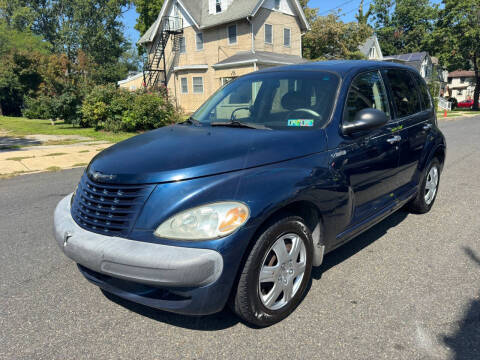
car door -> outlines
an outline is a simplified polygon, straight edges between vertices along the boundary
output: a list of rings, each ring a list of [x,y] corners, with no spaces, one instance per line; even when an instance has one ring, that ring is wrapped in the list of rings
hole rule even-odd
[[[408,198],[415,189],[417,176],[416,176],[428,136],[432,129],[435,119],[435,114],[431,100],[425,83],[418,74],[408,70],[398,69],[388,69],[386,72],[386,77],[391,90],[392,100],[394,104],[398,127],[401,138],[400,145],[398,173],[396,177],[398,180],[398,189],[396,194],[399,199]]]
[[[353,137],[343,137],[344,142],[337,153],[345,153],[346,162],[344,160],[342,170],[353,193],[353,212],[351,220],[352,226],[365,220],[379,212],[394,200],[392,194],[396,188],[397,181],[395,175],[399,158],[399,151],[396,145],[398,138],[395,132],[395,123],[390,120],[384,127]],[[391,118],[390,108],[385,87],[379,71],[372,71],[358,74],[353,80],[350,86],[343,114],[343,124],[353,120],[357,112],[366,108],[375,108],[384,112]]]

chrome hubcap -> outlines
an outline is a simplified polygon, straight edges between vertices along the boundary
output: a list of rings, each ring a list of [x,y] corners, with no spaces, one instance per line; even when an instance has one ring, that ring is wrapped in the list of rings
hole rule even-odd
[[[425,201],[427,205],[430,205],[434,199],[436,194],[439,180],[439,173],[437,167],[433,166],[427,175],[426,183],[425,188],[425,196],[424,194]]]
[[[302,239],[296,234],[291,233],[279,237],[267,252],[263,260],[259,275],[259,290],[260,298],[264,306],[271,310],[277,310],[285,306],[295,295],[300,287],[304,276],[306,265],[306,248]]]

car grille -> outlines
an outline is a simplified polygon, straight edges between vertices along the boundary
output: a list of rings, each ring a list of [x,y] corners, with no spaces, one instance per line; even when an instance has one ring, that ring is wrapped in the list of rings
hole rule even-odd
[[[131,185],[105,184],[92,181],[85,173],[78,186],[71,210],[72,216],[79,226],[93,232],[111,236],[126,235],[130,232],[135,220],[143,205],[153,189],[154,185]]]

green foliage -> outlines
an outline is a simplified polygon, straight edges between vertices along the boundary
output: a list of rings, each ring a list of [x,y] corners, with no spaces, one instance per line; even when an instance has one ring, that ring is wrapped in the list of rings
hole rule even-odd
[[[23,100],[25,94],[35,92],[40,86],[42,79],[38,72],[38,68],[40,63],[40,56],[37,54],[32,54],[24,52],[15,52],[4,55],[0,58],[0,110],[6,115],[19,115]]]
[[[312,59],[362,59],[363,57],[358,48],[368,37],[372,35],[372,30],[368,25],[355,22],[345,23],[341,21],[338,14],[331,14],[327,16],[319,16],[311,25],[311,30],[304,35],[303,42],[303,56]]]
[[[374,0],[372,11],[376,33],[384,55],[392,55],[430,50],[429,46],[435,20],[438,16],[438,7],[432,5],[429,0]]]
[[[50,45],[43,41],[41,37],[34,34],[30,30],[21,31],[10,28],[6,23],[0,21],[0,57],[5,55],[14,50],[21,50],[27,52],[35,52],[44,54],[48,54],[50,51]]]
[[[438,109],[438,100],[440,93],[440,89],[441,87],[439,82],[437,81],[430,81],[430,82],[426,84],[428,85],[431,96],[434,103],[434,109]]]
[[[172,103],[167,101],[166,97],[161,94],[140,92],[132,93],[122,89],[118,89],[111,85],[105,86],[96,86],[86,97],[82,106],[82,119],[80,124],[85,127],[93,127],[99,130],[104,130],[116,132],[121,131],[135,131],[148,130],[156,128],[179,121],[180,117]]]
[[[460,69],[475,71],[476,85],[474,93],[474,109],[478,111],[478,105],[480,94],[480,75],[479,71],[480,63],[480,4],[478,0],[443,0],[444,7],[441,11],[434,33],[432,44],[439,56],[440,62],[450,70],[450,71]]]
[[[158,16],[162,7],[164,0],[133,0],[136,10],[139,15],[136,22],[135,29],[139,31],[142,36],[154,22]]]
[[[178,116],[176,112],[175,107],[162,96],[155,94],[144,93],[144,94],[136,94],[132,108],[124,113],[122,118],[123,130],[128,131],[148,130],[164,126],[178,121]]]
[[[42,95],[35,97],[26,96],[24,100],[24,108],[22,112],[26,118],[35,119],[43,119],[62,120],[66,123],[71,124],[78,124],[81,115],[80,110],[81,102],[81,98],[77,92],[72,89],[70,89],[63,92],[58,96],[52,96]]]

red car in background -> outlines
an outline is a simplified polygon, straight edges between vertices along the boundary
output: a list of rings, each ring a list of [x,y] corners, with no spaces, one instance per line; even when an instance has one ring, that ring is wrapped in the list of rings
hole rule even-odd
[[[470,100],[466,100],[459,102],[458,101],[457,107],[460,108],[472,108],[474,103],[474,100],[472,99]]]

